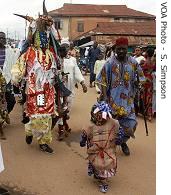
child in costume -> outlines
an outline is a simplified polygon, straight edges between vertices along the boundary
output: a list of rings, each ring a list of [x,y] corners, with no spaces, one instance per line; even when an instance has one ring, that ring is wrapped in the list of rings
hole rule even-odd
[[[119,131],[119,122],[116,120],[112,118],[112,111],[111,107],[105,102],[103,101],[97,103],[92,107],[91,114],[91,121],[89,125],[85,128],[84,128],[82,133],[81,136],[80,146],[83,147],[87,145],[87,151],[89,163],[88,164],[88,174],[89,176],[94,175],[94,178],[99,180],[100,184],[99,187],[101,192],[105,193],[108,189],[107,179],[115,175],[117,167],[116,148],[116,144],[120,144],[121,138],[122,137],[120,132]]]

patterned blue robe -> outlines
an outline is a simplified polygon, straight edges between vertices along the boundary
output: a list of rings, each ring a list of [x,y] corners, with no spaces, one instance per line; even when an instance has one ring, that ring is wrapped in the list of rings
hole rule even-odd
[[[138,73],[139,79],[140,82],[144,82],[145,78],[142,70],[140,66],[137,62],[133,57],[127,57],[127,58],[126,62],[122,63],[117,60],[115,56],[112,57],[112,58],[105,63],[101,71],[97,77],[96,83],[97,83],[99,87],[104,86],[106,87],[106,91],[108,96],[110,105],[113,109],[114,113],[117,117],[121,126],[122,126],[128,136],[130,136],[134,137],[134,132],[137,124],[134,106],[134,97],[137,89],[137,85],[134,84],[137,80],[137,74],[135,73]]]

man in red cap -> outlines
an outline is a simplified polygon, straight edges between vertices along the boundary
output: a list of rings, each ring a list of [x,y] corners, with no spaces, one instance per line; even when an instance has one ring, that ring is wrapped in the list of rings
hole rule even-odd
[[[129,149],[126,143],[130,137],[135,138],[134,133],[135,132],[137,123],[136,118],[134,106],[134,97],[136,92],[137,84],[137,79],[138,77],[140,82],[146,81],[145,80],[142,69],[134,58],[130,56],[127,56],[128,44],[128,39],[124,37],[121,37],[116,40],[115,45],[115,55],[113,55],[111,59],[106,62],[103,67],[97,78],[96,82],[101,90],[101,98],[109,103],[113,109],[114,116],[112,117],[117,118],[120,124],[120,134],[122,134],[122,140],[119,144],[121,145],[122,150],[125,155],[130,155]]]

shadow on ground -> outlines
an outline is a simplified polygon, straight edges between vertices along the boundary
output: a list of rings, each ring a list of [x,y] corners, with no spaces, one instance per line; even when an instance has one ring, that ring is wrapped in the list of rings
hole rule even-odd
[[[0,188],[0,195],[35,195],[35,194],[24,191],[26,190],[21,190],[17,187],[16,186],[14,187],[13,188],[6,185],[1,185]]]

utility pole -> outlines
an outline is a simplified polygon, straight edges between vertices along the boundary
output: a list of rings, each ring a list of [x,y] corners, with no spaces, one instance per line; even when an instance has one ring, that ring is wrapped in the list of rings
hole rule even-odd
[[[8,40],[9,37],[7,36],[9,35],[8,28],[7,29],[6,35],[7,45],[9,41]]]
[[[8,29],[7,27],[6,37],[8,40],[9,31],[8,33]]]
[[[16,30],[14,33],[14,39],[16,42]]]

